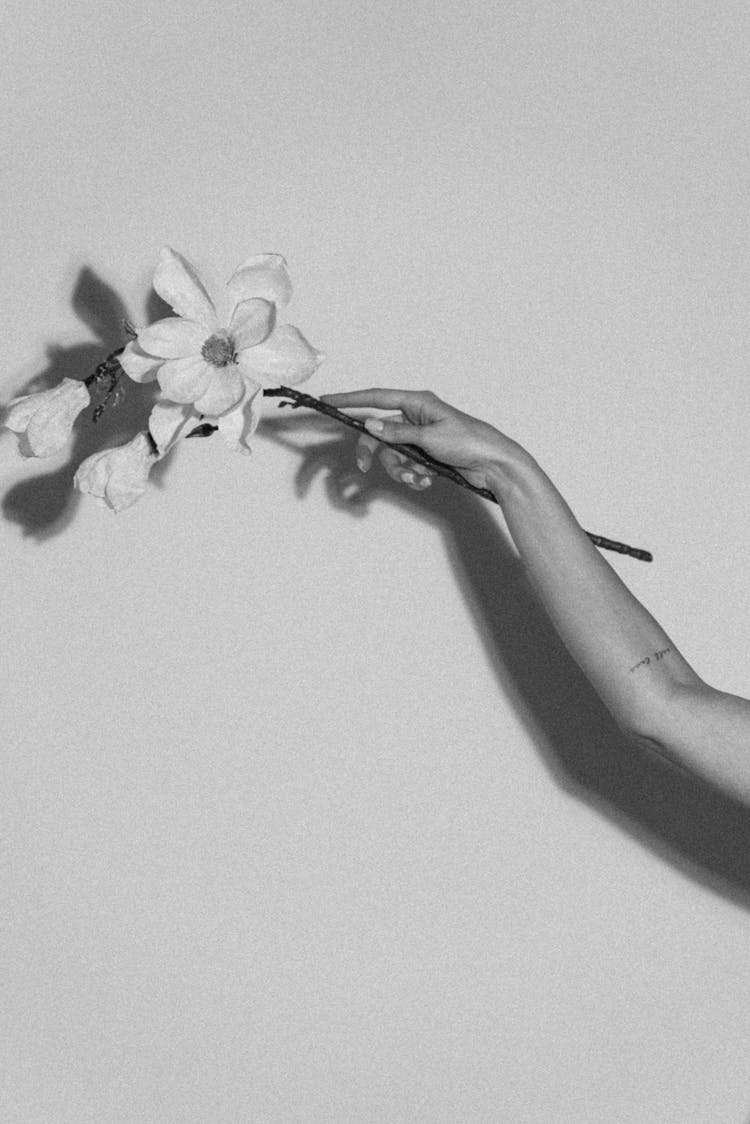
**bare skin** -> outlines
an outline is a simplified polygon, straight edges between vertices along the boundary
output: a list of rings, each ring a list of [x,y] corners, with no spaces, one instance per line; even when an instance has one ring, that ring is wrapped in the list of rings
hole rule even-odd
[[[435,473],[387,446],[389,442],[412,444],[457,469],[472,485],[490,490],[497,499],[531,585],[565,645],[626,735],[750,805],[750,700],[718,690],[700,678],[656,620],[626,587],[617,573],[595,547],[546,473],[522,446],[495,427],[458,410],[428,391],[371,388],[322,396],[322,400],[337,408],[393,410],[395,416],[365,423],[371,436],[362,435],[357,442],[357,461],[363,472],[368,471],[377,450],[388,476],[418,491],[428,488]]]

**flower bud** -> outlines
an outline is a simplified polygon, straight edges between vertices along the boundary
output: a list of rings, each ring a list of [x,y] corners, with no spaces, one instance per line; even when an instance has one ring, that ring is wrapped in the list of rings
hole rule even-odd
[[[2,424],[19,435],[19,451],[26,457],[45,457],[53,455],[64,448],[70,436],[74,422],[82,410],[88,406],[90,399],[89,391],[83,381],[64,378],[61,383],[51,389],[16,398],[9,405],[7,414]]]
[[[153,445],[147,433],[139,432],[131,441],[121,446],[105,450],[86,458],[75,473],[74,484],[80,491],[104,500],[111,509],[118,512],[132,505],[145,491],[151,466],[159,457],[153,451]]]

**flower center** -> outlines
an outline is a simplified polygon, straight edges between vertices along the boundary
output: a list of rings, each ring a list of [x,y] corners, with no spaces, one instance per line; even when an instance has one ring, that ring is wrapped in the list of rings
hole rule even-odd
[[[205,341],[201,350],[202,357],[208,362],[216,367],[223,368],[233,361],[235,353],[233,340],[227,332],[221,332],[211,336]]]

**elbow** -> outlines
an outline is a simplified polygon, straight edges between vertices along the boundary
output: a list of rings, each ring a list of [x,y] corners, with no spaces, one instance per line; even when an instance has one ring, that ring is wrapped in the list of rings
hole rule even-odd
[[[689,762],[696,743],[707,741],[711,728],[709,717],[709,707],[718,692],[696,677],[696,682],[690,683],[677,682],[663,685],[642,704],[637,715],[624,724],[624,730],[633,743],[656,752],[664,759],[683,770],[691,772],[693,767]]]
[[[627,737],[636,744],[655,750],[672,760],[669,752],[675,729],[679,724],[677,718],[681,704],[683,684],[661,684],[658,689],[642,699],[634,712],[629,713],[619,725]]]
[[[663,726],[651,715],[646,715],[635,720],[631,718],[620,724],[623,732],[631,741],[650,748],[663,749]]]
[[[656,736],[655,732],[650,726],[629,722],[618,724],[621,731],[628,742],[639,747],[643,747],[663,753],[664,751],[664,745],[662,740]]]
[[[670,750],[669,736],[664,734],[664,725],[652,714],[643,717],[636,721],[630,720],[618,724],[627,742],[631,747],[646,750],[668,764],[683,770],[684,766]]]

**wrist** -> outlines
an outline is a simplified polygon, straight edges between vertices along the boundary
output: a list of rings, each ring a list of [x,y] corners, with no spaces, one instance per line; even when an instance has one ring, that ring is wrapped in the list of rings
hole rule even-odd
[[[517,442],[509,441],[500,454],[489,463],[486,470],[486,486],[493,494],[501,506],[512,494],[516,494],[530,483],[534,476],[541,473],[541,468],[531,454]]]

